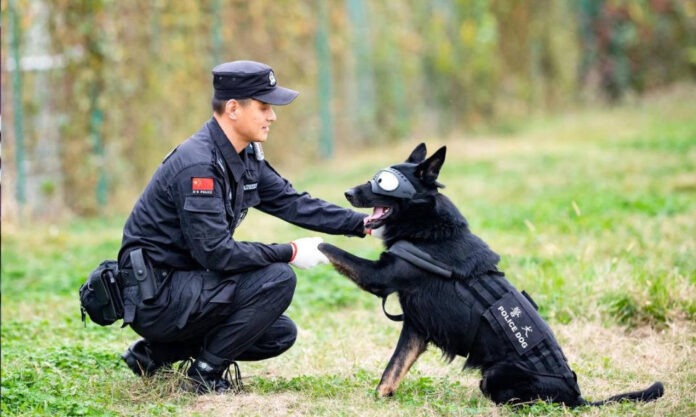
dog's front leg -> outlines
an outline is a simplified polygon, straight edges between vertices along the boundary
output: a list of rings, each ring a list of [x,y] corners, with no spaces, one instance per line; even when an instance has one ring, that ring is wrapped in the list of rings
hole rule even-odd
[[[377,388],[377,394],[382,397],[393,395],[403,378],[417,359],[426,349],[427,343],[422,335],[406,322],[404,323],[397,346],[383,374],[380,382]]]
[[[337,271],[352,280],[362,289],[375,295],[383,297],[389,294],[392,290],[391,277],[394,275],[390,273],[391,264],[381,258],[378,262],[358,257],[335,246],[327,243],[321,243],[318,248],[326,256]]]

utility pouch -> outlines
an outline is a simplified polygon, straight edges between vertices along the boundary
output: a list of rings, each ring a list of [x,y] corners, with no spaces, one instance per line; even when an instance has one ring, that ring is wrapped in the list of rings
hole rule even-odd
[[[119,284],[119,276],[118,263],[113,260],[105,260],[93,271],[91,272],[86,281],[79,289],[79,295],[81,307],[81,318],[84,323],[87,314],[92,321],[102,326],[110,325],[123,317],[124,306],[121,291]]]
[[[140,295],[142,301],[148,301],[154,298],[156,293],[156,278],[150,266],[145,260],[142,249],[133,250],[130,254],[131,263],[139,289]]]

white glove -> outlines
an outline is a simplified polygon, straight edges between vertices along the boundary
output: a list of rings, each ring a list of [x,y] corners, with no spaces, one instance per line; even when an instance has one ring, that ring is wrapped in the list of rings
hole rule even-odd
[[[329,262],[328,258],[318,250],[318,245],[323,242],[323,239],[319,237],[310,237],[306,238],[301,238],[291,242],[293,249],[293,255],[289,262],[291,265],[301,269],[306,269],[323,264],[328,264]]]
[[[366,233],[369,235],[379,239],[383,239],[384,237],[384,226],[382,226],[375,229],[366,229]]]

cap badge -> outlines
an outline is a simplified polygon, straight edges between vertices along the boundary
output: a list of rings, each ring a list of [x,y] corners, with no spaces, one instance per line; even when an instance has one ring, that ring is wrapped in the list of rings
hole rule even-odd
[[[275,86],[276,82],[276,79],[272,70],[270,73],[269,71],[269,81],[271,86]]]

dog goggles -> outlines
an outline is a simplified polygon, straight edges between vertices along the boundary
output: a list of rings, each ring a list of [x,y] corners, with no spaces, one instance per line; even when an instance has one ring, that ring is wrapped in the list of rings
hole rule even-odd
[[[413,185],[404,174],[392,168],[386,168],[377,172],[377,174],[369,181],[371,185],[371,190],[373,193],[397,198],[411,198],[417,193]]]

